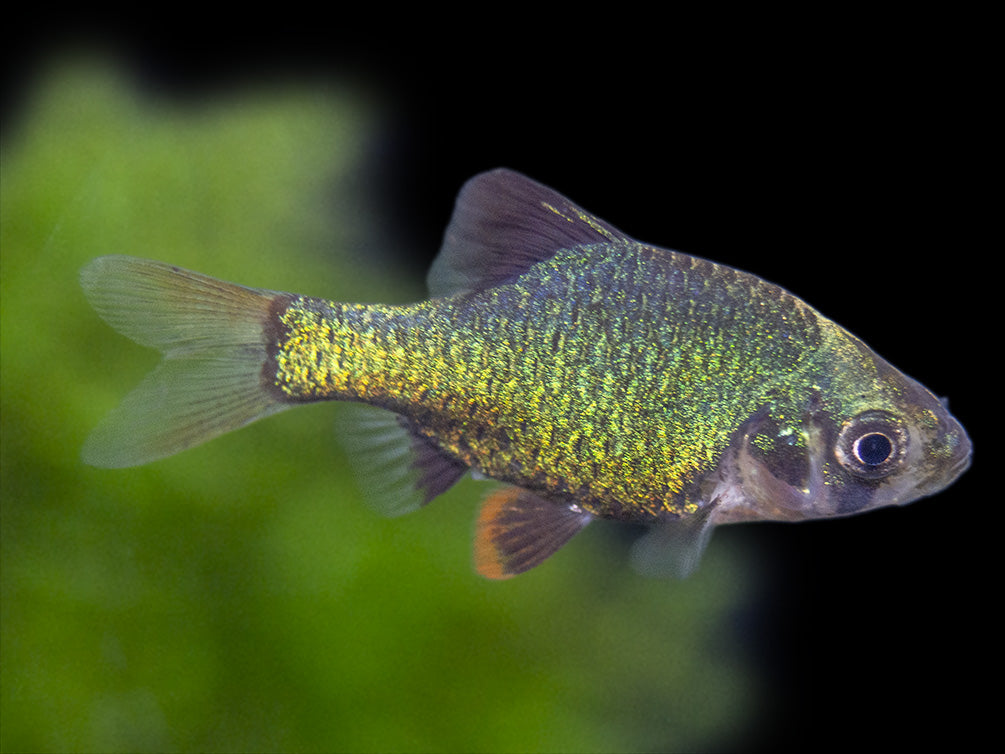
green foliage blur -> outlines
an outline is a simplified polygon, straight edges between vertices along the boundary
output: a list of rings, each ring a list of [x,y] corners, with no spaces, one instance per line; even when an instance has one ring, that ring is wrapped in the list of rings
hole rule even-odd
[[[0,745],[4,751],[250,751],[459,752],[692,750],[727,745],[758,715],[759,686],[731,621],[756,595],[743,553],[713,543],[698,574],[684,582],[647,580],[627,567],[627,538],[596,524],[540,569],[505,583],[483,581],[469,565],[475,507],[488,486],[468,479],[418,514],[389,521],[363,506],[334,434],[335,404],[292,410],[173,458],[135,469],[105,470],[83,466],[78,452],[89,430],[156,362],[157,356],[114,333],[88,308],[77,283],[78,269],[94,255],[121,253],[160,259],[244,284],[356,300],[411,300],[422,296],[421,282],[396,273],[381,252],[381,220],[353,188],[381,109],[378,96],[349,87],[291,86],[237,90],[224,101],[178,103],[139,91],[112,65],[78,61],[54,67],[34,93],[21,120],[5,134],[0,190],[2,272],[2,634]]]

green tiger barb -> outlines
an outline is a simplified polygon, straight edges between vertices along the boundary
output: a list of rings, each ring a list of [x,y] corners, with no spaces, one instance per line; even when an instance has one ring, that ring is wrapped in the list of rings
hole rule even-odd
[[[234,285],[157,262],[118,256],[95,259],[82,273],[83,288],[99,314],[124,334],[164,352],[165,360],[95,431],[85,448],[85,461],[115,467],[150,462],[295,404],[334,399],[365,404],[350,445],[362,469],[372,468],[380,503],[390,512],[409,510],[435,498],[468,471],[504,483],[483,502],[475,542],[475,566],[485,577],[505,578],[535,567],[596,517],[652,525],[633,553],[643,572],[685,574],[694,568],[715,525],[752,520],[795,520],[847,515],[932,495],[950,484],[970,463],[970,440],[940,399],[884,361],[858,339],[786,291],[749,273],[635,241],[553,191],[509,170],[495,170],[466,183],[429,276],[431,299],[406,306],[348,304]]]

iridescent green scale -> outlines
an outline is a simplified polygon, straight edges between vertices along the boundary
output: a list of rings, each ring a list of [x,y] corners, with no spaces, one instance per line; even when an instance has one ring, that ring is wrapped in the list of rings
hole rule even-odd
[[[448,455],[494,478],[580,505],[596,515],[633,519],[694,512],[700,502],[693,485],[722,454],[738,424],[778,386],[764,374],[793,375],[818,343],[817,315],[783,291],[753,276],[665,250],[625,241],[563,248],[513,280],[490,288],[398,308],[338,305],[299,297],[280,317],[289,329],[279,352],[279,378],[290,397],[362,400],[405,416]]]

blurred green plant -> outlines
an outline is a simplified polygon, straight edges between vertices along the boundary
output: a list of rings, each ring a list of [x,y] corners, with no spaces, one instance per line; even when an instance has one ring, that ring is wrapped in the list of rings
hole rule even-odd
[[[470,534],[483,484],[465,481],[429,508],[407,519],[383,520],[361,505],[331,427],[336,406],[314,406],[279,415],[182,455],[141,468],[111,471],[82,466],[78,451],[87,432],[153,365],[157,356],[117,336],[88,309],[77,284],[77,271],[92,256],[117,252],[157,258],[248,285],[360,300],[400,300],[422,296],[417,282],[379,265],[380,220],[351,189],[381,108],[374,92],[289,86],[238,93],[223,101],[181,103],[141,94],[113,67],[78,61],[55,67],[38,88],[16,129],[6,131],[0,176],[2,398],[2,635],[0,747],[5,751],[627,751],[701,748],[733,740],[753,718],[760,689],[728,621],[754,595],[743,554],[714,546],[698,574],[686,582],[647,581],[628,570],[624,541],[598,525],[543,567],[508,583],[483,582],[470,568]]]

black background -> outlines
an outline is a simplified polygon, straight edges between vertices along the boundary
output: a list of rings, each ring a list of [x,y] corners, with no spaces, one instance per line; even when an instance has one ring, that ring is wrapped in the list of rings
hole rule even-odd
[[[414,251],[403,262],[420,275],[434,254],[460,184],[480,171],[502,165],[526,172],[641,240],[725,262],[783,285],[867,341],[879,353],[941,395],[946,395],[978,447],[974,468],[945,494],[913,506],[835,522],[756,526],[756,536],[769,552],[774,587],[758,610],[738,625],[777,687],[773,713],[749,739],[751,749],[967,744],[980,734],[1000,662],[996,646],[988,641],[998,586],[989,565],[999,495],[980,485],[980,465],[994,458],[978,427],[998,397],[992,389],[1000,325],[981,279],[999,274],[1000,238],[990,241],[980,229],[991,204],[992,157],[982,138],[989,95],[975,77],[981,51],[935,20],[921,31],[867,19],[826,36],[818,23],[767,32],[772,23],[668,29],[642,18],[632,28],[646,37],[625,36],[602,18],[563,23],[530,36],[535,18],[500,35],[494,19],[419,19],[396,28],[352,23],[341,17],[313,35],[278,28],[252,36],[189,22],[168,29],[160,20],[127,28],[41,24],[23,30],[4,53],[4,140],[15,134],[24,96],[50,56],[80,43],[116,54],[145,91],[196,102],[259,81],[352,78],[374,88],[391,107],[386,132],[377,135],[369,175],[389,223]],[[753,526],[719,531],[716,539],[750,538]]]

